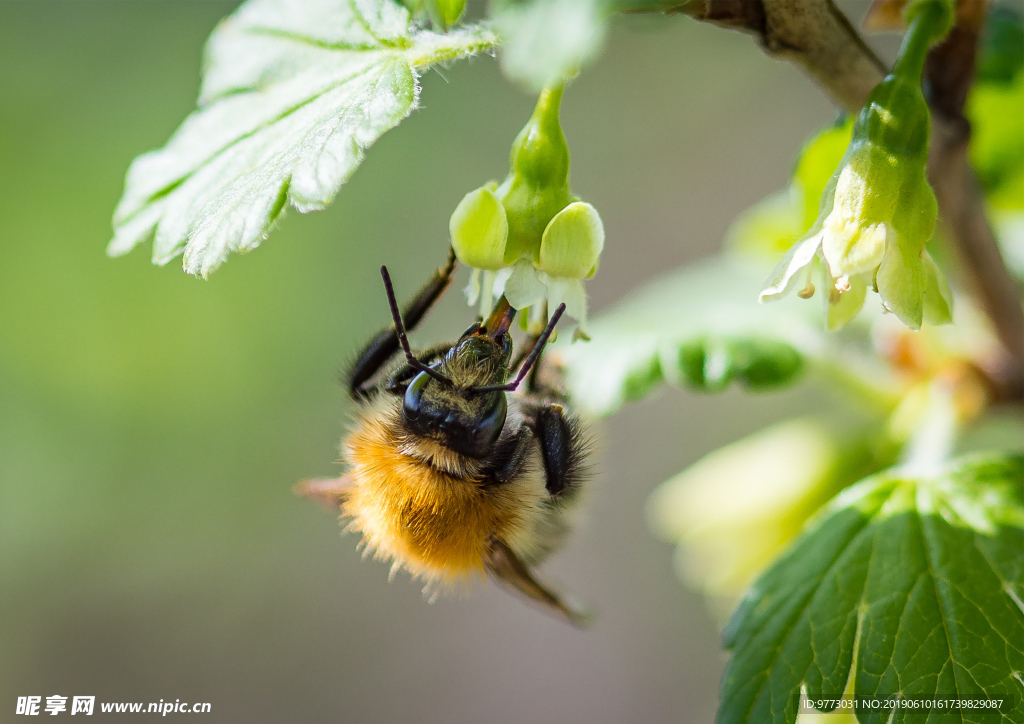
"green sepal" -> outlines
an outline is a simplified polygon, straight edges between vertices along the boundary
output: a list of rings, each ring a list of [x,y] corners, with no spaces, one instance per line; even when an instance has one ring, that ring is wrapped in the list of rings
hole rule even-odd
[[[881,261],[888,242],[895,242],[891,222],[899,196],[901,183],[900,160],[874,143],[854,141],[837,175],[832,212],[824,219],[822,252],[829,265],[832,274],[835,278],[872,271]]]
[[[604,245],[605,235],[603,224],[596,209],[588,203],[576,201],[570,204],[556,214],[544,230],[539,255],[538,269],[550,275],[577,279],[588,278],[594,274]]]
[[[476,269],[497,270],[505,266],[504,259],[509,226],[504,208],[494,191],[487,185],[469,193],[461,200],[450,218],[449,227],[452,248],[461,262]]]
[[[825,269],[826,280],[824,296],[825,302],[826,329],[833,331],[840,329],[855,317],[863,307],[866,297],[867,287],[863,280],[856,278],[850,279],[850,290],[840,293],[834,289],[835,280]]]
[[[924,319],[924,299],[928,285],[928,272],[939,273],[933,262],[927,271],[923,259],[925,245],[934,230],[938,212],[936,199],[921,170],[916,179],[909,181],[901,192],[897,211],[892,223],[900,235],[900,242],[888,246],[875,278],[877,288],[884,305],[911,329],[919,329]]]

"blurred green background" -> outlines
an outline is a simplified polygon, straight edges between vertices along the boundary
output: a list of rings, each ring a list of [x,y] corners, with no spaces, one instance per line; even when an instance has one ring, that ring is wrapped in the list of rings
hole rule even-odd
[[[653,487],[712,449],[784,415],[813,409],[821,402],[806,387],[772,397],[701,397],[676,391],[634,406],[597,427],[597,468],[586,524],[543,573],[591,604],[600,614],[592,630],[576,631],[493,588],[430,605],[406,576],[388,584],[386,565],[362,559],[331,515],[290,494],[290,485],[303,477],[333,474],[349,409],[336,375],[366,337],[389,320],[377,268],[388,263],[400,291],[410,292],[445,255],[448,215],[465,192],[505,173],[509,143],[531,112],[532,99],[503,80],[492,57],[478,58],[423,77],[422,109],[379,142],[329,211],[304,216],[291,212],[257,253],[233,258],[206,283],[149,262],[147,247],[116,261],[103,255],[124,173],[134,155],[162,144],[195,103],[202,42],[233,3],[191,1],[39,2],[6,0],[0,10],[0,721],[11,720],[17,695],[95,695],[98,701],[208,701],[210,722],[711,722],[723,660],[715,622],[672,575],[671,546],[653,540],[644,523],[643,503]],[[660,272],[713,252],[735,214],[785,184],[799,144],[834,115],[825,98],[795,68],[766,58],[751,39],[682,18],[629,18],[615,24],[604,55],[566,94],[562,119],[573,154],[573,189],[600,209],[609,236],[599,276],[589,286],[596,312]],[[456,291],[415,335],[422,343],[457,335],[472,317]]]

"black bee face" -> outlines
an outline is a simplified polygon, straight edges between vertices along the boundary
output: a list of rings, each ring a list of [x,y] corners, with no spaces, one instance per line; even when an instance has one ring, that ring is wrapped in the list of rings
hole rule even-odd
[[[503,383],[511,345],[504,339],[502,344],[482,336],[467,336],[436,366],[455,384],[446,384],[421,371],[409,384],[404,394],[403,415],[409,428],[417,434],[437,439],[456,452],[475,458],[487,457],[501,434],[507,414],[507,397],[503,391],[475,392],[473,386]]]

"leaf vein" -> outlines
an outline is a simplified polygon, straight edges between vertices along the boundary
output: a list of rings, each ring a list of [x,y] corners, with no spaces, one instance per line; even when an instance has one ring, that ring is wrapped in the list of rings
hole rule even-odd
[[[934,542],[929,540],[928,533],[919,514],[915,514],[922,543],[925,552],[924,559],[927,569],[927,574],[931,580],[934,593],[940,609],[939,617],[946,643],[946,649],[953,667],[953,682],[957,699],[961,698],[961,686],[957,675],[958,663],[953,653],[947,622],[947,602],[941,594],[934,571],[934,563],[932,559],[932,550],[930,544]],[[963,721],[962,712],[959,718]],[[938,678],[935,685],[938,687]]]

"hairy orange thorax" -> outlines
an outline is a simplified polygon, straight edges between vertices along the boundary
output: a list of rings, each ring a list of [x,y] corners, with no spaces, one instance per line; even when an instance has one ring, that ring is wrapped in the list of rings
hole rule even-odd
[[[524,526],[520,512],[524,503],[513,489],[482,485],[479,477],[444,472],[403,450],[395,424],[389,424],[390,413],[377,410],[375,415],[368,416],[345,441],[345,450],[354,484],[342,505],[343,513],[352,519],[351,528],[361,533],[378,558],[396,560],[414,575],[451,583],[482,573],[490,535],[509,540]]]

